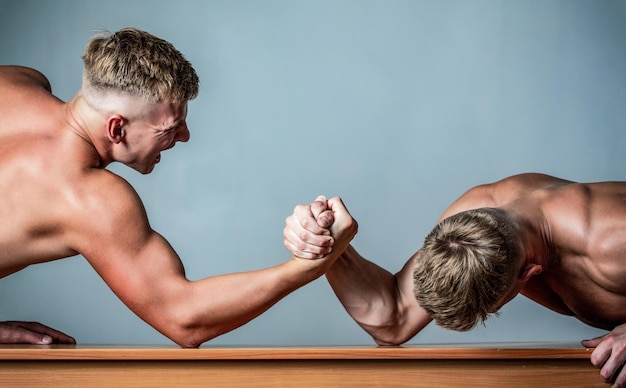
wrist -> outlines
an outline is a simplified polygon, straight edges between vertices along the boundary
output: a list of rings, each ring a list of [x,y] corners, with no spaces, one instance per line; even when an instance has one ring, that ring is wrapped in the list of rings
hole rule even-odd
[[[323,275],[329,268],[331,263],[328,258],[314,259],[305,259],[294,256],[289,261],[292,265],[296,277],[301,277],[305,281],[311,281]]]

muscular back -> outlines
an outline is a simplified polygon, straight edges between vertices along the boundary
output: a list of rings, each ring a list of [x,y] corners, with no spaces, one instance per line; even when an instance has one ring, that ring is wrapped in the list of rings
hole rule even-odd
[[[31,264],[71,256],[77,253],[64,238],[68,225],[68,219],[75,216],[76,192],[86,177],[87,160],[81,150],[85,142],[68,129],[69,125],[64,118],[64,104],[51,94],[47,79],[35,70],[19,67],[0,67],[0,111],[3,118],[0,124],[0,187],[0,217],[3,221],[0,225],[0,278]]]
[[[556,254],[544,276],[545,283],[558,294],[574,315],[588,324],[609,329],[626,321],[626,244],[624,232],[626,231],[626,182],[601,182],[584,184],[571,184],[563,187],[547,197],[543,204],[544,213],[552,231],[552,238]]]
[[[574,315],[584,322],[597,327],[611,328],[626,321],[626,209],[626,182],[577,183],[539,174],[520,174],[492,184],[478,186],[468,191],[448,209],[442,218],[464,210],[480,207],[501,207],[515,214],[528,225],[532,225],[550,256],[537,259],[544,264],[543,272],[528,282],[521,293],[551,309],[564,314]]]

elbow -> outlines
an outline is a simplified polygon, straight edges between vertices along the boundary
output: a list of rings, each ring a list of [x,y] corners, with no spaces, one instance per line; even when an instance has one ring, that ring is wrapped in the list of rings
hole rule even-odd
[[[405,341],[391,339],[391,340],[382,339],[374,338],[375,343],[379,346],[383,347],[387,347],[398,346],[402,345]]]
[[[378,346],[397,346],[401,345],[409,340],[411,336],[406,334],[406,330],[402,330],[402,327],[392,324],[366,325],[362,323],[360,325],[372,338]]]
[[[379,326],[374,330],[368,330],[368,331],[378,346],[400,346],[407,342],[417,335],[430,321],[429,317],[414,317],[414,319],[402,319],[389,324],[385,326]]]
[[[383,334],[372,335],[373,339],[378,346],[399,346],[403,344],[408,341],[411,337],[402,336],[395,333],[387,333]]]
[[[226,332],[218,325],[213,326],[203,325],[197,321],[192,319],[179,318],[177,319],[170,319],[166,322],[162,322],[159,324],[160,328],[155,326],[162,334],[182,348],[198,348],[204,343]]]
[[[363,325],[362,326],[372,337],[376,344],[380,346],[399,346],[405,343],[415,336],[420,328],[416,328],[413,322],[407,321],[406,317],[396,314],[385,320],[379,321],[375,324]]]
[[[201,340],[198,335],[194,330],[178,325],[171,325],[165,330],[161,330],[162,334],[182,348],[197,348],[201,345],[206,341]]]
[[[204,343],[220,335],[222,333],[215,333],[211,330],[202,330],[196,326],[196,328],[187,326],[178,326],[174,327],[171,327],[169,331],[162,333],[168,338],[182,348],[198,348]]]
[[[195,337],[189,336],[179,336],[175,337],[168,337],[175,343],[182,348],[198,348],[203,342],[198,341],[193,338]]]

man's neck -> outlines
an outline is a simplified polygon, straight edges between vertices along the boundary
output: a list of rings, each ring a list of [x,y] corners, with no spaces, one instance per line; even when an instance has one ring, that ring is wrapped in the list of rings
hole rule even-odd
[[[90,153],[93,160],[94,167],[103,168],[113,160],[106,156],[110,153],[106,150],[106,145],[93,133],[97,133],[92,129],[98,127],[98,121],[102,120],[98,113],[93,110],[85,101],[79,91],[66,105],[65,117],[70,131],[84,142],[88,153]]]
[[[553,247],[551,234],[548,225],[543,216],[543,214],[539,208],[533,207],[533,209],[526,209],[522,212],[516,211],[515,214],[518,231],[521,243],[525,262],[541,265],[545,271],[551,264],[553,256]]]

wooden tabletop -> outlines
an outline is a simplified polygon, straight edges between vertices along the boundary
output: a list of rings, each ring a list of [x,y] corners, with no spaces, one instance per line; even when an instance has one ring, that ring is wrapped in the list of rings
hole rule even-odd
[[[184,349],[173,346],[109,345],[0,345],[0,360],[342,360],[369,359],[373,360],[394,359],[428,359],[433,360],[444,359],[473,360],[484,359],[588,359],[593,351],[573,343],[544,342],[539,343],[448,344],[392,347],[361,346],[317,347],[204,347],[197,349]]]
[[[174,346],[111,345],[40,346],[28,345],[0,346],[0,386],[32,388],[135,387],[160,387],[169,388],[174,386],[236,388],[247,386],[266,388],[286,387],[339,388],[356,387],[363,388],[387,386],[406,388],[458,387],[468,388],[503,387],[522,388],[538,386],[560,388],[566,386],[577,386],[605,388],[598,371],[589,360],[592,350],[584,348],[576,343],[549,343],[510,343],[456,344],[389,347],[365,346],[243,347],[225,347],[205,345],[198,349],[184,349]]]

